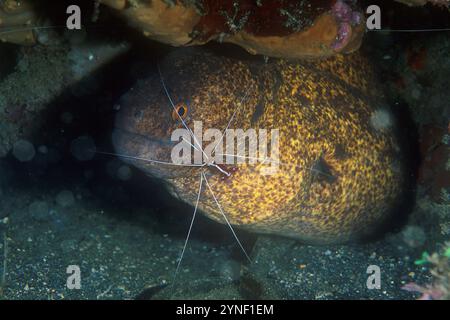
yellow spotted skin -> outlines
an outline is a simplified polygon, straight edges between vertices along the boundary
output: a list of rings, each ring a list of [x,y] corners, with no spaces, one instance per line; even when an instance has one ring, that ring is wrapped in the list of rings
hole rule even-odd
[[[187,168],[137,161],[131,162],[146,172],[164,179],[171,191],[181,199],[195,205],[201,172],[205,173],[209,184],[224,213],[232,224],[252,231],[291,237],[315,243],[331,243],[342,242],[366,236],[375,230],[391,215],[401,193],[403,174],[395,131],[395,122],[386,106],[366,60],[358,54],[350,56],[338,56],[329,60],[293,62],[282,60],[264,62],[220,56],[198,49],[190,49],[173,52],[160,64],[160,72],[173,103],[185,103],[190,107],[185,123],[194,130],[194,121],[202,121],[204,129],[215,128],[223,130],[234,113],[230,128],[279,130],[279,167],[273,174],[263,174],[270,165],[266,163],[243,163],[222,166],[232,175],[228,178],[215,167]],[[183,125],[172,118],[172,109],[159,74],[141,82],[124,97],[117,121],[114,142],[118,153],[170,161],[170,134]],[[198,208],[210,218],[225,224],[223,216],[205,181]]]

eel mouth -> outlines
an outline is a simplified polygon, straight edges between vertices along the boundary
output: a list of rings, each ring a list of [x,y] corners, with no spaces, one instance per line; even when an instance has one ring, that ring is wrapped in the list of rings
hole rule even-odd
[[[355,31],[363,28],[363,17],[361,13],[352,9],[350,5],[343,0],[337,0],[335,4],[332,9],[332,13],[336,20],[338,25],[338,31],[336,39],[332,45],[332,49],[336,52],[346,52],[353,51],[352,44],[359,37],[358,32],[362,30]]]
[[[113,145],[118,157],[122,159],[123,161],[139,168],[148,174],[162,179],[173,178],[184,174],[182,172],[183,167],[180,167],[172,165],[171,155],[171,151],[175,144],[175,143],[169,140],[143,135],[121,128],[115,127],[112,136]]]

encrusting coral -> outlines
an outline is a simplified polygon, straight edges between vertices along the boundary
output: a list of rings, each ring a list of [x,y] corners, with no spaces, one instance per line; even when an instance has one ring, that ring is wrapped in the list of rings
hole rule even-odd
[[[152,1],[136,0],[132,1],[116,0],[99,0],[104,4],[119,10],[130,22],[147,36],[152,39],[175,46],[200,45],[212,40],[237,44],[253,54],[261,54],[273,57],[296,58],[330,56],[338,52],[352,52],[359,48],[365,29],[363,15],[350,5],[342,0],[325,0],[315,1],[313,5],[305,0],[296,2],[284,0],[245,1],[214,0],[178,1],[156,0]]]
[[[450,243],[446,242],[442,251],[443,252],[436,252],[430,255],[426,252],[423,253],[421,259],[415,261],[415,265],[425,265],[429,267],[432,278],[432,283],[425,285],[419,285],[413,282],[409,283],[402,287],[404,290],[421,294],[419,300],[450,300]]]

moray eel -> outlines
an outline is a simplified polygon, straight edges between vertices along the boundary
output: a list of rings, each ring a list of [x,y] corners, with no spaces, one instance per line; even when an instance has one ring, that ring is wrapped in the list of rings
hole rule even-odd
[[[405,171],[402,166],[400,145],[396,132],[396,122],[384,100],[369,64],[360,54],[342,55],[319,61],[258,60],[221,56],[203,49],[186,48],[175,50],[159,62],[159,71],[138,83],[122,97],[113,135],[114,146],[123,159],[152,176],[160,178],[174,195],[194,206],[197,200],[202,171],[205,175],[198,207],[205,215],[221,223],[227,223],[224,217],[233,225],[256,232],[291,237],[313,243],[337,243],[367,237],[380,227],[391,215],[400,197]],[[279,130],[279,169],[271,174],[262,171],[269,165],[263,161],[193,167],[171,165],[171,151],[178,141],[171,141],[171,133],[185,124],[194,131],[194,121],[202,121],[203,128],[230,128]]]

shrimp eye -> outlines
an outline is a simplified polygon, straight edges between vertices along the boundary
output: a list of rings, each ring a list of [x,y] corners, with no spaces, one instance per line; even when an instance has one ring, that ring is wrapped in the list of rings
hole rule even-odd
[[[186,117],[188,112],[188,108],[187,105],[183,104],[179,104],[177,105],[176,105],[172,113],[172,116],[173,120],[180,120],[180,118],[184,120]]]

